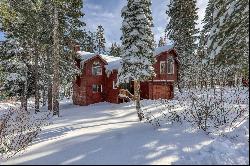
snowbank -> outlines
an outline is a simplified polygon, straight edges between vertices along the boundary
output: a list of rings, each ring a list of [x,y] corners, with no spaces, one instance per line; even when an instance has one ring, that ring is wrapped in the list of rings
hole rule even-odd
[[[61,104],[61,117],[57,117],[53,118],[53,124],[46,127],[32,145],[24,153],[9,160],[0,160],[0,164],[165,164],[249,164],[248,156],[249,150],[248,141],[245,140],[244,132],[248,122],[244,122],[241,127],[231,132],[230,135],[240,134],[239,139],[235,140],[228,137],[212,137],[207,135],[203,132],[195,130],[188,123],[180,124],[173,124],[165,123],[160,128],[156,129],[146,123],[139,123],[137,117],[134,104],[130,103],[119,104],[101,103],[83,107],[73,105],[71,100],[64,100]],[[153,101],[147,100],[142,100],[142,107],[154,109]]]

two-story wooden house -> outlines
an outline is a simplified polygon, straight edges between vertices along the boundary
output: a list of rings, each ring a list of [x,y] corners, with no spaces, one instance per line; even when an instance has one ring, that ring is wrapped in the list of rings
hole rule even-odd
[[[80,51],[80,47],[76,47],[76,50],[79,55],[79,57],[76,61],[77,66],[81,69],[81,75],[79,75],[73,83],[73,103],[77,105],[87,105],[105,101],[113,103],[119,103],[124,101],[124,96],[120,95],[120,89],[126,89],[133,94],[133,81],[129,84],[124,84],[117,87],[116,85],[117,79],[118,71],[122,66],[122,59],[118,57]],[[154,55],[156,59],[156,63],[154,64],[154,68],[156,73],[156,77],[141,83],[141,99],[170,99],[174,97],[174,82],[177,81],[178,64],[179,64],[177,55],[175,51],[172,46],[164,46],[155,49]]]

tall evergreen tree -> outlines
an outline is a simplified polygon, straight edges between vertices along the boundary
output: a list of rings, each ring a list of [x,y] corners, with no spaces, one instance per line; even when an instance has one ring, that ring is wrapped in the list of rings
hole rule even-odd
[[[213,24],[210,30],[207,43],[208,47],[208,52],[210,59],[223,59],[227,61],[231,61],[233,63],[234,60],[238,60],[239,56],[249,51],[248,50],[249,38],[248,39],[249,33],[249,5],[248,1],[242,0],[235,0],[237,1],[229,0],[224,1],[218,0],[214,2],[214,9],[212,15]]]
[[[168,35],[168,38],[174,42],[174,46],[178,54],[180,61],[180,63],[178,75],[178,83],[179,89],[185,86],[185,84],[191,80],[193,62],[195,58],[194,54],[197,47],[197,44],[196,44],[198,29],[195,27],[197,23],[196,22],[198,19],[196,3],[196,0],[182,1],[184,0],[170,0],[170,4],[168,6],[169,9],[166,12],[168,16],[169,18],[170,16],[170,21],[166,28],[166,31]]]
[[[96,38],[96,33],[94,32],[88,31],[86,34],[86,38],[82,40],[84,41],[82,42],[81,43],[82,47],[83,45],[83,50],[87,52],[92,52],[90,53],[96,52],[97,48],[96,50],[96,40],[95,42]]]
[[[163,37],[160,37],[160,39],[158,43],[158,47],[161,47],[165,45],[165,41],[164,41]]]
[[[247,56],[249,47],[249,42],[248,38],[249,32],[249,14],[245,14],[249,11],[249,6],[247,1],[241,0],[234,1],[230,0],[210,0],[207,7],[205,17],[203,21],[204,25],[202,32],[204,36],[202,43],[206,46],[204,48],[206,55],[205,60],[211,67],[209,68],[217,68],[216,70],[212,69],[209,71],[215,71],[211,74],[211,77],[225,75],[225,79],[232,80],[236,77],[245,71],[245,69],[249,66],[245,63],[249,61]],[[224,73],[219,73],[220,70]],[[221,79],[220,77],[216,79]]]
[[[0,2],[0,18],[2,22],[2,31],[6,32],[8,40],[16,42],[26,55],[28,63],[32,64],[33,67],[28,68],[31,72],[33,76],[35,91],[34,95],[36,96],[36,105],[39,105],[39,91],[43,85],[47,85],[48,90],[48,94],[52,95],[53,90],[54,100],[52,103],[52,97],[47,97],[51,100],[47,102],[51,104],[50,109],[54,108],[54,113],[58,115],[59,91],[62,82],[70,82],[78,71],[74,64],[74,58],[75,54],[73,48],[73,43],[77,42],[84,37],[84,31],[80,29],[86,25],[80,20],[83,15],[82,11],[81,11],[83,3],[81,0],[73,0],[69,1],[64,0],[60,1],[55,0],[47,1],[40,0],[36,1],[27,0],[21,1],[16,1],[6,0]],[[46,81],[41,81],[41,78],[46,78]],[[23,87],[19,86],[24,89]]]
[[[152,14],[150,8],[151,4],[151,0],[128,0],[127,5],[122,9],[122,13],[123,21],[121,31],[122,29],[122,43],[123,47],[122,54],[123,64],[122,68],[119,72],[119,82],[121,83],[128,82],[132,80],[134,81],[134,93],[136,101],[136,108],[138,115],[139,119],[142,120],[143,116],[140,105],[140,82],[148,79],[155,75],[153,65],[155,61],[153,54],[154,46],[154,37],[152,31],[153,24],[152,20]]]
[[[109,55],[117,57],[120,57],[121,55],[121,47],[115,43],[112,43],[112,45],[109,52]]]
[[[3,30],[8,33],[7,38],[16,41],[16,43],[19,43],[19,47],[23,49],[29,56],[29,60],[28,58],[29,63],[33,65],[33,70],[34,78],[35,108],[36,112],[39,111],[39,92],[40,88],[39,83],[40,79],[40,74],[39,70],[41,66],[38,64],[39,58],[39,52],[42,48],[40,40],[44,37],[42,36],[44,21],[43,19],[39,20],[42,15],[41,10],[43,6],[43,1],[35,1],[26,0],[22,1],[5,1],[1,4],[1,8],[5,8],[5,13],[0,13],[3,20]]]
[[[106,42],[104,34],[104,29],[100,24],[97,28],[96,37],[96,48],[98,53],[100,54],[104,54],[106,53],[105,46]]]

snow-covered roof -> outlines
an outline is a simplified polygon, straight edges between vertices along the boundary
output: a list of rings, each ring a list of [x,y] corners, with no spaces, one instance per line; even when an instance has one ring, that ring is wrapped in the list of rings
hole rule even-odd
[[[79,51],[77,52],[80,56],[81,63],[84,63],[89,60],[95,57],[95,56],[99,56],[98,55],[97,53],[92,53],[83,51]]]
[[[100,56],[109,64],[105,65],[105,67],[107,71],[111,71],[111,72],[116,69],[117,70],[121,68],[122,66],[122,58],[118,57],[103,55]]]
[[[167,45],[160,47],[156,48],[154,52],[154,56],[156,56],[163,52],[167,51],[173,48],[175,46],[173,45]]]
[[[77,53],[80,55],[81,63],[84,63],[89,60],[97,56],[100,56],[103,60],[107,62],[107,65],[105,65],[106,70],[111,72],[116,69],[117,70],[121,68],[122,66],[122,59],[120,57],[116,57],[102,54],[86,52],[84,51],[78,51]]]
[[[77,53],[80,55],[81,63],[84,63],[89,60],[97,56],[100,56],[106,63],[107,61],[107,65],[105,65],[106,70],[112,72],[113,70],[117,70],[121,68],[122,66],[122,58],[118,57],[111,56],[102,54],[86,52],[84,51],[78,51]],[[173,48],[173,45],[167,45],[160,47],[156,48],[154,52],[154,56],[156,56],[163,52],[167,51]]]

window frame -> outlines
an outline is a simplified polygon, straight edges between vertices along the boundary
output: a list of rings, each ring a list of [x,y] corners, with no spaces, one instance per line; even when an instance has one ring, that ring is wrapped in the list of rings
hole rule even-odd
[[[166,67],[166,61],[160,61],[160,74],[166,74],[167,73],[166,70],[167,70]],[[164,70],[162,72],[162,64],[164,64]]]
[[[101,85],[99,84],[93,84],[92,87],[92,92],[95,93],[102,93],[103,91],[102,83]],[[96,86],[96,89],[97,91],[94,90],[94,86]]]
[[[99,61],[95,61],[94,63],[93,61],[92,68],[92,75],[95,76],[101,76],[102,74],[102,67],[100,62]],[[96,68],[97,72],[96,73],[94,72]],[[100,70],[98,73],[98,68]],[[95,65],[97,66],[94,66]]]
[[[118,89],[118,86],[117,88],[116,83],[117,82],[113,81],[113,89]]]
[[[167,70],[167,74],[174,74],[175,72],[174,71],[175,65],[173,56],[169,56],[167,59],[167,67],[166,65],[167,69],[165,70]],[[169,71],[170,68],[172,68],[172,72]],[[170,61],[171,59],[171,63],[169,63]],[[172,66],[169,66],[170,65]]]

